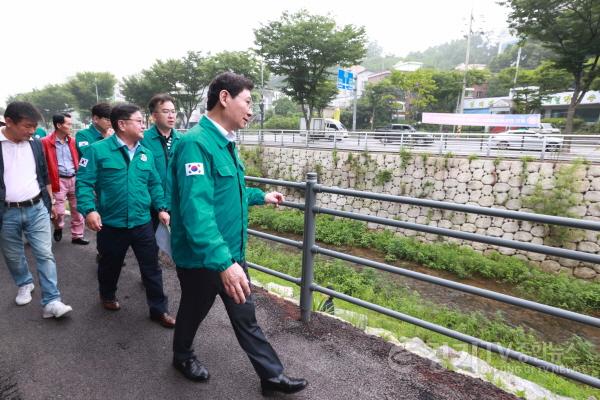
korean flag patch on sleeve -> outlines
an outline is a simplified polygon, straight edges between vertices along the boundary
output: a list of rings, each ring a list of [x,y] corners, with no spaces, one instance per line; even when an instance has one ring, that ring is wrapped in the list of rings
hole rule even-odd
[[[197,175],[204,175],[204,168],[203,163],[195,162],[193,163],[187,163],[185,164],[186,176]]]
[[[79,164],[79,166],[83,167],[87,167],[88,161],[89,160],[85,158],[81,158]]]

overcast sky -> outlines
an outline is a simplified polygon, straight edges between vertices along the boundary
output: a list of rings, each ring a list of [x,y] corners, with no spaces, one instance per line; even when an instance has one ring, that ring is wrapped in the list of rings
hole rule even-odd
[[[365,26],[369,39],[378,42],[385,54],[403,56],[412,51],[417,51],[461,37],[466,34],[469,11],[474,6],[475,28],[498,32],[506,29],[506,9],[496,4],[496,0],[371,0],[367,1],[315,0],[236,0],[207,2],[196,0],[147,0],[142,2],[122,0],[87,1],[83,0],[5,0],[0,9],[2,34],[0,66],[0,105],[8,95],[40,88],[51,83],[62,83],[70,76],[82,71],[110,71],[120,79],[150,66],[155,60],[182,56],[189,50],[217,53],[224,50],[245,50],[253,46],[253,30],[280,16],[284,10],[295,11],[305,7],[310,13],[329,14],[339,23]]]

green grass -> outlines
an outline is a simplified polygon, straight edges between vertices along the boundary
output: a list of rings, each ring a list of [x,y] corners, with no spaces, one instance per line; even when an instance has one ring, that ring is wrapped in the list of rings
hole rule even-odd
[[[340,246],[358,247],[374,250],[389,262],[404,260],[414,262],[432,269],[450,272],[459,278],[478,277],[489,279],[508,286],[519,296],[542,303],[578,312],[592,312],[600,309],[600,283],[583,281],[569,276],[546,273],[533,265],[515,257],[505,256],[497,252],[485,255],[465,246],[449,243],[425,243],[412,238],[396,235],[390,230],[377,231],[369,230],[364,222],[342,219],[338,219],[325,215],[318,215],[316,225],[316,239],[322,243]],[[249,220],[251,226],[284,233],[303,234],[303,214],[295,210],[277,210],[267,207],[251,209]]]
[[[540,358],[595,376],[600,376],[600,354],[587,342],[575,336],[565,343],[551,343],[542,341],[531,332],[519,327],[513,327],[504,322],[501,315],[491,318],[479,313],[466,314],[428,301],[403,286],[389,280],[389,275],[370,269],[355,269],[338,260],[330,261],[317,257],[315,264],[315,282],[323,286],[329,286],[337,291],[443,326]],[[398,337],[419,337],[433,347],[446,344],[458,350],[468,351],[495,367],[539,384],[558,394],[579,399],[586,399],[593,395],[600,396],[599,391],[561,377],[515,361],[504,359],[499,355],[474,347],[430,331],[336,299],[336,307],[364,314],[368,317],[368,326],[386,329]],[[260,240],[252,238],[247,253],[247,260],[299,278],[301,269],[301,257]],[[271,282],[294,287],[294,296],[299,296],[299,288],[292,283],[251,269],[252,278],[264,283]],[[318,304],[325,298],[316,292],[313,304]]]

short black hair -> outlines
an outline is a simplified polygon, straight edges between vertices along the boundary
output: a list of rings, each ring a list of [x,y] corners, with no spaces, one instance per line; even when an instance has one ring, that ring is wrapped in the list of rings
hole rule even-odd
[[[32,104],[28,102],[20,101],[16,101],[9,104],[8,105],[4,113],[5,119],[9,118],[15,123],[19,123],[22,119],[27,119],[34,122],[39,122],[42,118],[41,114],[36,107]]]
[[[111,106],[109,103],[103,102],[95,105],[91,108],[91,112],[92,116],[96,116],[100,118],[110,118],[111,114]]]
[[[234,98],[245,89],[251,90],[255,87],[252,81],[244,76],[229,72],[225,72],[216,76],[212,81],[209,86],[207,97],[207,110],[212,110],[219,100],[219,93],[223,90],[228,91],[233,98]]]
[[[118,120],[126,120],[130,118],[132,114],[142,110],[137,105],[129,103],[122,103],[114,106],[111,111],[110,116],[111,124],[116,133],[118,130]]]
[[[57,129],[58,129],[58,124],[62,124],[65,122],[65,118],[71,118],[71,115],[67,113],[60,113],[62,114],[57,114],[53,115],[52,119],[54,128]]]
[[[154,112],[157,106],[161,105],[166,102],[171,102],[175,105],[175,101],[174,98],[170,95],[166,93],[161,93],[153,96],[150,101],[148,105],[148,106],[150,113]]]

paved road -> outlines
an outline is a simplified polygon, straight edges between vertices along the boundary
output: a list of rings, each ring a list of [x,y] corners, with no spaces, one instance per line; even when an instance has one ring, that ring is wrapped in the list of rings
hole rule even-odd
[[[197,350],[213,375],[207,384],[188,382],[170,366],[172,333],[149,320],[136,262],[130,252],[120,280],[119,295],[123,308],[118,312],[107,312],[98,303],[95,273],[95,242],[86,247],[72,245],[67,234],[61,243],[54,244],[59,273],[59,283],[65,301],[75,307],[70,317],[59,320],[45,320],[41,318],[39,289],[35,291],[33,303],[19,308],[14,303],[15,290],[2,259],[0,268],[0,398],[7,399],[239,399],[260,399],[259,383],[245,355],[238,346],[221,304],[218,300],[197,336]],[[515,398],[484,382],[446,371],[412,354],[391,352],[391,346],[382,340],[367,336],[349,325],[317,314],[310,326],[299,323],[297,307],[255,289],[259,320],[285,365],[289,374],[309,378],[310,384],[306,391],[287,398],[300,399],[510,399]],[[178,284],[173,267],[165,267],[165,286],[171,300],[171,310],[175,313],[178,303]],[[396,365],[389,358],[393,353]],[[200,344],[205,339],[209,344]]]

